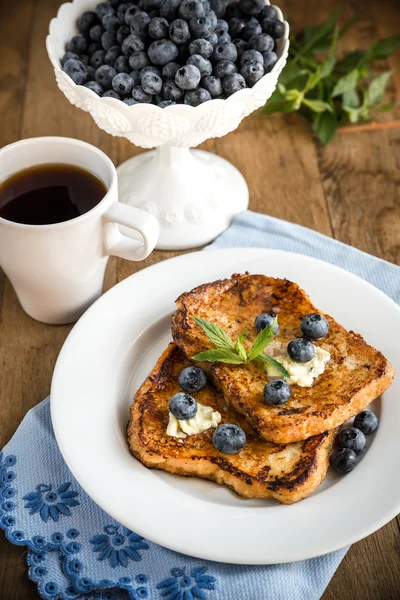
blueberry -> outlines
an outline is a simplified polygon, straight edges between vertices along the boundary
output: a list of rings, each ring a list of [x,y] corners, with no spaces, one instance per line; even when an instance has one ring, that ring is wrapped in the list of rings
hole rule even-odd
[[[171,399],[169,403],[169,409],[173,416],[174,416],[179,420],[186,420],[191,419],[195,417],[197,413],[198,407],[196,400],[190,395],[186,393],[182,392],[177,392]]]
[[[237,454],[246,446],[246,437],[245,433],[238,425],[230,424],[222,424],[217,427],[213,435],[213,446],[219,451],[225,454]]]
[[[215,13],[218,18],[222,18],[225,15],[228,3],[228,0],[210,0],[210,6],[211,8]]]
[[[121,3],[117,8],[117,14],[121,15],[119,16],[124,16],[127,10],[131,7],[131,3],[130,2],[128,3]]]
[[[141,0],[141,5],[146,12],[155,11],[160,9],[163,3],[163,0]]]
[[[122,53],[128,56],[135,52],[144,51],[145,45],[141,38],[135,34],[132,34],[125,38],[122,44]]]
[[[226,9],[225,17],[228,22],[233,18],[239,18],[243,17],[243,13],[239,7],[239,2],[235,0],[235,1],[229,3]]]
[[[261,34],[263,30],[261,25],[257,22],[258,23],[247,23],[242,33],[242,36],[245,41],[249,41],[253,36]]]
[[[178,10],[182,0],[165,0],[160,10],[160,16],[166,18],[170,22],[177,18],[178,14]]]
[[[131,94],[134,100],[135,99],[137,102],[142,103],[151,103],[152,101],[152,96],[144,91],[140,85],[134,87]]]
[[[216,13],[212,10],[206,10],[205,14],[205,18],[206,17],[211,21],[212,31],[214,31],[217,26],[218,20]]]
[[[131,26],[136,34],[141,35],[147,34],[148,26],[151,20],[149,16],[146,12],[140,11],[141,12],[136,12],[133,16],[131,20],[132,21]],[[126,14],[125,19],[126,21]]]
[[[89,63],[89,56],[86,54],[79,56],[78,59],[79,60],[85,64],[86,67]]]
[[[99,19],[102,19],[107,13],[111,13],[115,12],[111,5],[107,2],[102,2],[98,4],[97,5],[95,9],[97,15]]]
[[[218,36],[213,32],[206,38],[212,45],[214,48],[218,43]]]
[[[124,17],[125,23],[130,27],[134,26],[133,25],[133,21],[134,17],[137,13],[141,12],[139,7],[135,5],[133,5],[128,8],[125,12]]]
[[[103,88],[100,84],[95,81],[89,81],[85,83],[84,86],[91,90],[95,93],[100,96],[104,93],[104,89]]]
[[[80,60],[74,59],[70,59],[63,65],[63,71],[73,80],[76,85],[82,85],[86,82],[87,78],[87,71],[85,66]]]
[[[368,410],[364,410],[364,411],[360,413],[355,417],[354,422],[354,427],[360,430],[364,435],[368,435],[372,433],[377,429],[379,422],[378,418],[372,411]]]
[[[259,332],[267,327],[271,327],[276,319],[276,315],[272,313],[262,313],[256,317],[254,324],[257,331]],[[279,325],[277,321],[273,328],[273,333],[276,334],[279,329]]]
[[[284,404],[289,400],[292,394],[290,386],[284,381],[279,379],[268,382],[265,387],[263,392],[264,398],[264,403],[271,406]]]
[[[122,25],[117,31],[116,33],[116,37],[118,44],[122,45],[124,40],[130,35],[130,28],[126,25]]]
[[[166,79],[174,79],[177,71],[179,70],[180,66],[177,62],[169,62],[163,67],[162,72],[162,76]]]
[[[229,25],[229,31],[231,35],[233,38],[240,37],[242,34],[246,26],[246,21],[245,23],[244,19],[238,18],[234,18],[230,20]]]
[[[273,50],[274,45],[274,41],[272,37],[267,34],[263,33],[258,35],[253,36],[249,41],[248,45],[250,49],[254,49],[260,52],[260,53]]]
[[[201,81],[201,87],[208,91],[213,98],[219,97],[223,92],[222,84],[221,79],[213,75],[204,77]],[[217,63],[220,64],[222,63]]]
[[[264,19],[262,22],[262,31],[267,34],[271,36],[274,40],[280,38],[284,33],[284,24],[277,19]]]
[[[113,13],[108,13],[103,17],[102,22],[103,26],[106,31],[117,32],[121,25],[123,25],[123,22],[119,16]]]
[[[189,40],[190,36],[190,32],[189,27],[187,22],[182,19],[177,19],[170,24],[169,29],[169,36],[172,41],[176,44],[182,44]]]
[[[236,73],[237,73],[237,69],[236,65],[232,61],[224,60],[223,60],[214,65],[213,71],[213,75],[217,77],[222,80],[226,75],[230,75]]]
[[[163,108],[165,108],[172,105],[176,104],[175,102],[168,100],[164,100],[159,103],[158,102],[158,107]]]
[[[112,32],[105,31],[102,36],[101,38],[101,42],[103,47],[103,49],[107,51],[110,47],[117,45],[116,33]]]
[[[151,20],[148,27],[148,35],[153,39],[158,40],[163,39],[168,37],[169,28],[169,24],[166,18],[158,17]]]
[[[264,0],[239,0],[239,6],[240,8],[245,14],[254,16],[260,14],[265,4]]]
[[[130,95],[135,84],[134,80],[126,73],[119,73],[115,75],[112,81],[112,86],[115,92],[116,92],[122,96]]]
[[[97,42],[92,42],[88,47],[87,52],[89,57],[93,56],[93,54],[97,51],[101,49],[101,50],[103,49],[101,43]]]
[[[234,63],[237,59],[237,51],[235,45],[229,42],[219,44],[215,47],[213,55],[214,61],[218,62],[222,60],[228,60]]]
[[[132,78],[134,82],[134,86],[138,86],[140,83],[140,72],[135,70],[134,70],[129,73],[129,74],[131,78]]]
[[[96,71],[95,76],[95,80],[106,90],[111,89],[113,79],[117,74],[114,68],[108,65],[101,65]]]
[[[213,30],[211,20],[207,17],[193,17],[190,21],[190,29],[191,33],[194,38],[204,38],[208,35],[211,34]]]
[[[267,19],[275,19],[276,17],[276,12],[274,7],[266,5],[258,16],[258,18],[262,23],[262,20]]]
[[[162,90],[163,96],[166,100],[176,102],[183,98],[184,92],[182,89],[178,87],[174,80],[168,80],[163,83],[163,88]]]
[[[179,87],[184,90],[190,90],[195,89],[198,85],[200,81],[201,77],[199,69],[193,65],[186,65],[178,70],[175,76],[175,81],[178,86]]]
[[[343,474],[347,473],[353,470],[357,464],[357,457],[354,451],[350,449],[346,448],[341,448],[331,453],[330,459],[330,464],[338,473]]]
[[[272,69],[276,63],[278,59],[278,57],[275,52],[271,51],[267,52],[262,52],[264,68],[265,73],[269,73]]]
[[[244,52],[248,49],[248,43],[245,41],[241,39],[235,39],[231,41],[235,45],[237,52],[239,60],[240,58]]]
[[[129,64],[132,70],[138,71],[147,66],[150,65],[150,61],[148,55],[143,51],[137,51],[139,52],[134,52],[129,58]]]
[[[141,77],[146,73],[153,73],[161,77],[161,72],[157,67],[150,65],[152,66],[147,66],[143,68],[140,72],[140,77]]]
[[[61,66],[65,66],[63,65],[70,59],[74,59],[79,60],[79,56],[76,54],[72,52],[66,52],[61,59]]]
[[[94,80],[95,72],[95,68],[90,65],[84,65],[86,66],[87,74],[87,80]]]
[[[248,50],[246,50],[242,55],[240,59],[240,62],[241,66],[245,64],[245,62],[250,61],[257,61],[263,64],[264,60],[262,54],[256,50],[252,49]]]
[[[105,54],[106,54],[104,50],[97,50],[92,56],[90,60],[90,64],[96,69],[105,64]]]
[[[92,27],[89,32],[89,36],[91,40],[96,42],[100,42],[102,36],[105,31],[101,24],[97,24]]]
[[[129,106],[135,105],[140,103],[138,102],[132,98],[126,98],[122,101]]]
[[[129,73],[130,71],[130,67],[128,59],[126,56],[119,56],[116,60],[114,64],[114,67],[118,74],[119,73]]]
[[[121,47],[119,46],[113,46],[106,52],[104,62],[108,65],[113,66],[116,60],[121,54]]]
[[[317,313],[310,313],[304,317],[301,321],[300,326],[301,330],[306,337],[310,339],[319,339],[323,337],[328,333],[329,329],[329,323],[325,317]]]
[[[198,39],[190,42],[189,48],[190,54],[198,54],[204,57],[204,58],[208,58],[212,55],[213,51],[213,46],[209,40],[203,39]]]
[[[344,429],[338,434],[337,439],[338,443],[341,448],[347,448],[354,451],[357,455],[362,453],[365,449],[366,445],[366,440],[365,436],[363,432],[357,428],[352,427]]]
[[[291,341],[287,346],[287,351],[290,358],[295,362],[304,363],[308,362],[313,359],[315,353],[315,349],[313,344],[308,339],[302,338],[298,338]]]
[[[229,25],[227,21],[223,19],[219,19],[218,18],[217,23],[215,30],[218,36],[220,34],[217,32],[221,32],[223,31],[228,32],[229,30]]]
[[[76,35],[71,38],[67,45],[67,51],[74,53],[79,55],[84,53],[87,49],[87,41],[85,37],[81,35]]]
[[[89,33],[90,29],[98,23],[98,18],[95,12],[91,11],[86,11],[79,16],[77,22],[77,26],[80,33],[85,35]]]
[[[254,61],[249,61],[245,62],[241,69],[241,73],[245,79],[246,83],[251,88],[257,81],[263,77],[264,73],[264,68],[263,64],[258,61],[252,60]]]
[[[108,97],[113,98],[118,100],[122,100],[121,99],[120,95],[113,90],[107,90],[107,91],[103,93],[102,97]]]
[[[185,104],[196,107],[197,106],[212,99],[210,93],[205,89],[198,87],[197,89],[189,91],[185,94],[184,101]]]
[[[223,88],[226,95],[229,96],[245,88],[246,88],[246,84],[245,80],[242,75],[236,73],[232,73],[234,74],[229,74],[224,77],[223,82]]]
[[[148,49],[148,55],[153,65],[163,66],[170,62],[175,60],[178,56],[178,48],[172,41],[168,40],[157,40],[150,45]]]
[[[183,19],[187,21],[194,17],[201,17],[205,15],[205,9],[204,5],[201,0],[185,0],[180,4],[179,11],[179,16]]]
[[[194,54],[189,57],[187,61],[187,65],[194,65],[199,69],[201,77],[202,78],[206,76],[211,75],[212,71],[212,66],[211,62],[200,55]]]
[[[190,366],[183,369],[180,373],[178,377],[178,382],[180,386],[183,391],[192,393],[201,391],[206,388],[207,382],[207,378],[205,372],[199,367],[194,366]]]
[[[141,73],[141,85],[143,90],[148,94],[154,95],[160,93],[162,88],[163,83],[161,77],[154,73],[150,72],[146,72],[142,75]]]

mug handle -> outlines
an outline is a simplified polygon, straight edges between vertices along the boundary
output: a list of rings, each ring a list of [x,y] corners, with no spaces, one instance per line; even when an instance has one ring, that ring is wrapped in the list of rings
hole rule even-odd
[[[136,261],[145,259],[153,250],[158,240],[159,232],[159,224],[157,219],[152,215],[143,210],[116,201],[104,214],[104,218],[106,221],[105,242],[105,248],[107,254],[129,260]],[[141,235],[142,241],[121,234],[116,224],[125,226]]]

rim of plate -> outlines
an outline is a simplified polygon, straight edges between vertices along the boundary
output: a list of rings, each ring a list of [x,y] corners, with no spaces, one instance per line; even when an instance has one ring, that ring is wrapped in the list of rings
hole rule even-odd
[[[166,486],[140,463],[140,474],[131,470],[134,457],[121,454],[109,474],[120,489],[115,494],[104,482],[104,468],[98,456],[84,439],[64,426],[70,416],[70,411],[84,407],[73,396],[74,391],[79,395],[74,375],[77,370],[79,377],[91,377],[89,373],[75,362],[75,353],[94,343],[100,323],[104,333],[127,315],[110,311],[114,303],[118,306],[126,295],[132,300],[128,290],[138,286],[142,293],[139,304],[146,305],[146,289],[172,280],[170,292],[164,289],[162,302],[173,305],[178,294],[197,285],[198,273],[205,269],[211,272],[209,279],[202,277],[202,282],[228,276],[233,272],[241,272],[253,262],[261,259],[274,270],[285,264],[292,270],[297,267],[305,269],[303,276],[307,279],[314,269],[317,275],[323,268],[326,277],[339,280],[346,290],[384,308],[382,326],[395,335],[395,325],[390,317],[394,312],[400,327],[400,310],[396,303],[378,289],[359,277],[339,267],[311,257],[284,251],[258,248],[233,248],[204,251],[181,255],[150,266],[132,275],[112,288],[91,306],[76,324],[64,343],[55,367],[51,389],[51,412],[54,432],[61,452],[70,470],[81,486],[98,505],[116,520],[150,540],[172,550],[203,559],[240,564],[273,564],[313,558],[347,546],[371,534],[395,517],[400,509],[400,486],[396,469],[395,451],[396,435],[392,435],[390,453],[385,442],[386,430],[395,430],[394,419],[382,419],[368,457],[349,475],[342,478],[321,493],[315,493],[301,502],[288,506],[281,505],[250,508],[213,504],[192,496],[188,497],[172,485]],[[111,422],[100,431],[113,453],[121,442],[121,432],[112,431]],[[261,548],[243,547],[272,531],[275,544]],[[385,413],[389,409],[400,417],[400,408],[396,402],[389,399],[382,404]],[[385,469],[377,469],[373,486],[368,481],[373,465],[378,466],[384,455]],[[394,493],[385,499],[384,506],[376,506],[376,500],[385,496],[383,484]],[[349,503],[347,511],[342,509],[348,489],[353,495],[353,503]],[[399,355],[392,350],[388,358],[396,368]],[[181,523],[178,516],[185,513],[193,519],[189,526],[185,517]],[[102,441],[95,439],[96,450],[101,457]],[[85,453],[95,458],[90,465],[84,461]],[[162,510],[157,502],[160,486],[162,493]],[[132,476],[132,480],[115,480],[119,475]],[[140,484],[132,494],[134,476]],[[182,277],[174,280],[174,271],[182,271]],[[349,512],[361,524],[355,525],[349,518]],[[385,395],[395,396],[395,385]],[[261,269],[259,265],[253,272],[265,272],[269,267]],[[279,533],[287,539],[287,544],[276,537]],[[345,530],[338,531],[338,522],[343,524]],[[91,389],[93,381],[86,380],[86,385]],[[77,428],[83,427],[74,417]],[[324,536],[324,527],[331,532]],[[88,398],[89,405],[97,400]],[[187,283],[188,277],[197,283]]]

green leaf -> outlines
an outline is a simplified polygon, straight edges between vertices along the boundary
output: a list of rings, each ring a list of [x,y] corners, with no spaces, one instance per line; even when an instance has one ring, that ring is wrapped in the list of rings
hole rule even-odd
[[[307,106],[313,111],[319,113],[321,113],[325,111],[332,112],[332,109],[330,105],[324,101],[315,99],[316,100],[312,100],[305,98],[304,97],[303,103]]]
[[[308,75],[308,71],[306,69],[302,68],[297,64],[289,63],[283,70],[279,78],[279,82],[286,87],[294,81],[304,78],[305,75]],[[297,85],[293,87],[298,87]]]
[[[269,101],[266,105],[262,110],[262,114],[285,113],[292,112],[295,110],[294,106],[294,102],[283,101],[275,103]]]
[[[283,365],[276,360],[271,357],[264,354],[261,354],[256,357],[256,360],[262,360],[262,361],[267,363],[275,368],[283,375],[288,378],[290,378],[290,375]]]
[[[357,85],[359,77],[359,72],[357,68],[346,75],[340,78],[336,84],[332,92],[332,96],[333,98],[346,92],[350,90],[354,90]]]
[[[325,145],[329,143],[332,139],[337,131],[338,125],[337,117],[335,113],[326,111],[318,114],[314,120],[313,130],[321,141]]]
[[[373,79],[368,88],[368,103],[370,106],[378,103],[382,101],[388,83],[391,77],[392,71],[388,71]]]
[[[346,73],[353,70],[359,65],[363,58],[366,52],[362,50],[358,50],[351,52],[345,52],[344,57],[337,65],[337,70],[342,73]]]
[[[248,353],[248,360],[249,362],[255,359],[268,345],[274,336],[273,329],[277,322],[277,318],[276,316],[271,326],[272,327],[267,327],[261,330],[256,337],[250,350]]]
[[[218,349],[204,351],[197,354],[192,357],[192,361],[193,360],[200,362],[221,362],[231,364],[244,364],[242,358],[233,351],[228,349],[220,348],[216,348]]]
[[[305,54],[311,50],[316,46],[316,44],[325,38],[325,44],[327,40],[327,37],[333,30],[336,24],[337,19],[337,15],[335,11],[328,19],[323,25],[316,28],[308,29],[304,30],[303,35],[304,45],[293,60],[293,62],[297,62],[301,56]]]
[[[350,108],[356,108],[360,106],[360,101],[358,92],[354,89],[355,90],[347,90],[349,91],[343,93],[342,97],[343,105],[344,105]]]
[[[384,112],[392,110],[396,105],[396,102],[394,101],[380,106],[375,108],[380,112]]]
[[[193,317],[193,319],[198,326],[201,327],[208,337],[217,348],[225,348],[234,349],[235,345],[231,339],[226,332],[217,325],[206,320],[198,317]]]
[[[334,67],[336,63],[336,51],[338,38],[339,34],[339,30],[337,26],[336,26],[333,34],[331,46],[329,52],[328,58],[322,64],[320,68],[320,79],[323,79],[331,74]]]
[[[369,48],[365,54],[364,59],[364,63],[374,60],[379,60],[386,59],[392,55],[396,49],[400,41],[400,34],[398,34],[389,38],[378,40]]]
[[[248,333],[244,333],[239,336],[239,337],[235,345],[235,349],[237,354],[243,359],[243,362],[247,362],[247,352],[243,344],[243,342],[246,338]]]
[[[339,38],[342,38],[355,23],[359,20],[360,14],[359,12],[356,12],[342,28],[340,28],[339,33]]]

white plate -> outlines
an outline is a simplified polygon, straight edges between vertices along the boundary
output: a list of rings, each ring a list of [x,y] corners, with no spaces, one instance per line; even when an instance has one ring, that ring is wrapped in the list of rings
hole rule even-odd
[[[321,487],[310,497],[292,506],[284,506],[272,501],[240,499],[227,489],[209,482],[183,478],[147,468],[129,454],[125,432],[133,393],[148,374],[170,339],[170,320],[177,296],[199,284],[244,271],[288,278],[303,287],[321,310],[329,313],[345,326],[362,334],[368,342],[380,349],[400,372],[400,311],[396,304],[371,285],[349,273],[329,264],[307,257],[279,251],[258,249],[229,249],[192,253],[168,260],[141,271],[120,283],[96,302],[77,323],[65,343],[56,365],[51,390],[51,407],[54,430],[61,451],[72,473],[94,501],[119,522],[143,536],[168,548],[200,558],[240,564],[266,564],[294,561],[324,554],[357,541],[383,526],[398,513],[400,502],[398,459],[400,455],[400,388],[398,379],[375,405],[381,422],[367,453],[354,471],[342,478],[330,472]]]

